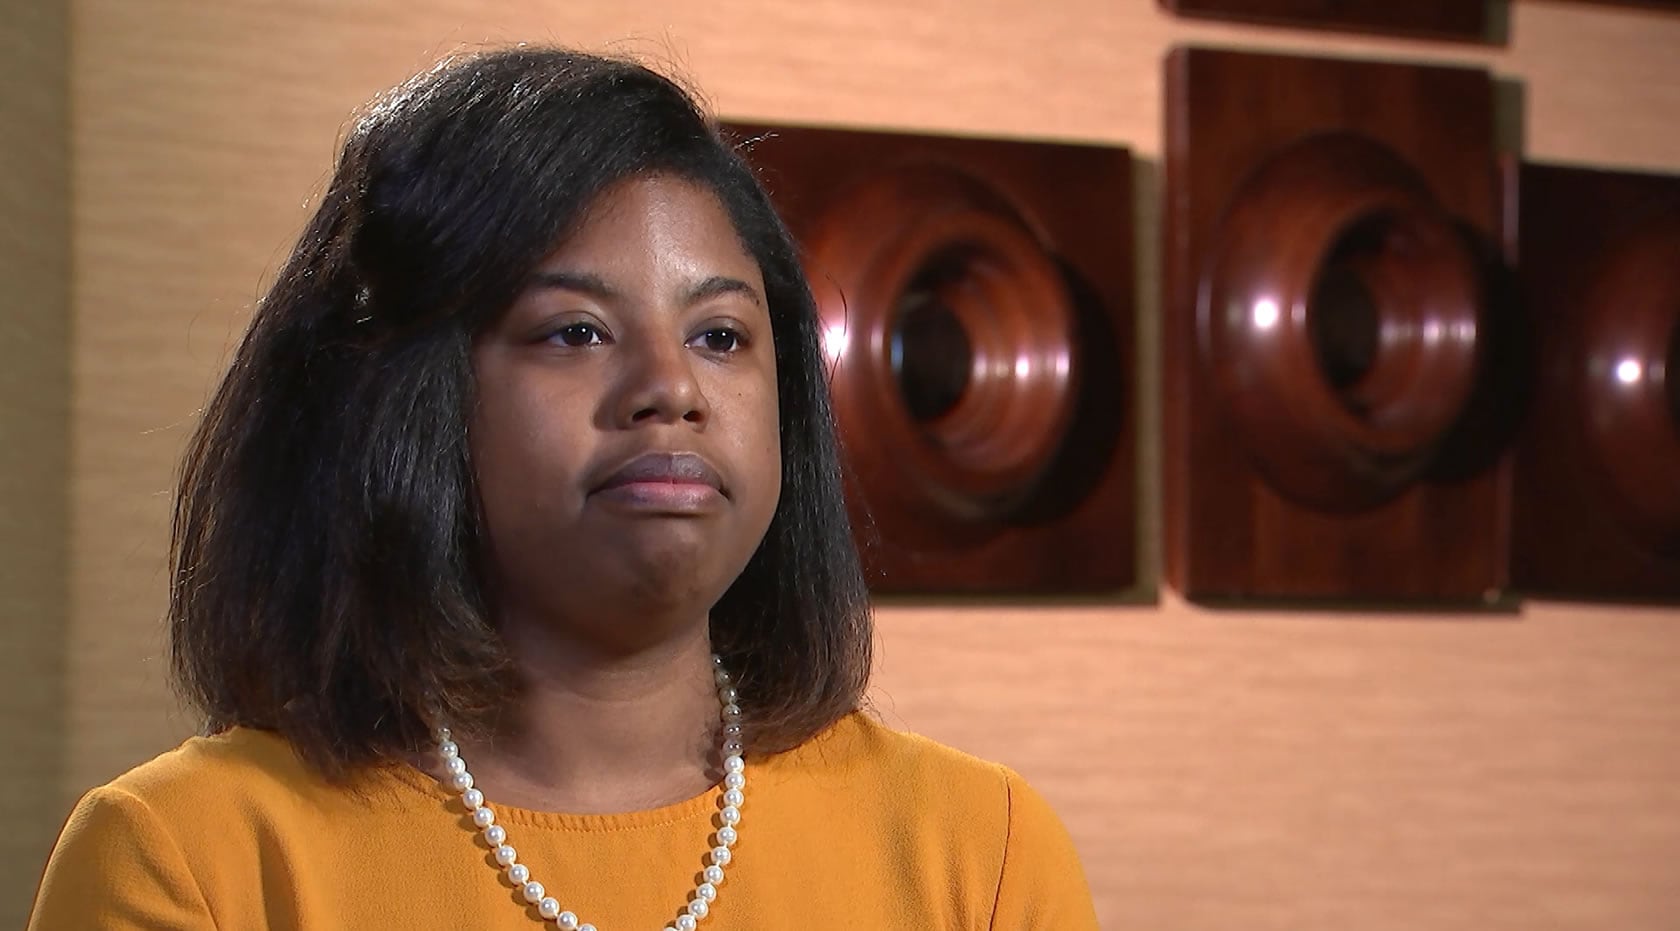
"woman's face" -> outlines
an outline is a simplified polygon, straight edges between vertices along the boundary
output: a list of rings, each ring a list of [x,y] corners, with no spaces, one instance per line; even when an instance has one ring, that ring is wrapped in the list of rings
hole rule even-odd
[[[475,341],[473,358],[478,400],[470,422],[471,449],[484,510],[497,603],[506,618],[553,619],[604,647],[633,648],[705,615],[740,572],[767,530],[780,494],[780,453],[775,355],[762,275],[712,191],[670,175],[630,178],[602,194],[572,234],[542,262],[504,317]]]

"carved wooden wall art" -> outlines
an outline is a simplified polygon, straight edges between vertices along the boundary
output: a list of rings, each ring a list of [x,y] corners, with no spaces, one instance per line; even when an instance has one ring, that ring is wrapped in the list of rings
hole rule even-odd
[[[1490,31],[1485,0],[1161,0],[1161,5],[1177,15],[1294,27],[1345,30],[1389,35],[1469,41],[1485,41]]]
[[[1573,3],[1606,6],[1615,6],[1638,9],[1680,12],[1680,0],[1572,0]]]
[[[1509,310],[1492,298],[1490,244],[1499,241],[1499,196],[1493,140],[1492,85],[1485,71],[1313,59],[1187,48],[1174,50],[1167,63],[1164,283],[1164,513],[1168,580],[1190,598],[1463,602],[1494,598],[1504,586],[1506,525],[1495,425],[1510,375],[1495,338],[1509,323]]]
[[[1132,298],[1130,160],[1125,149],[735,124],[726,129],[749,142],[745,150],[802,247],[834,366],[831,388],[848,468],[848,492],[872,584],[879,593],[1097,593],[1122,589],[1133,582],[1135,521],[1131,376]]]
[[[1515,457],[1513,583],[1522,591],[1554,596],[1617,600],[1680,600],[1680,177],[1667,177],[1526,164],[1519,175],[1520,276],[1540,361],[1532,408]]]

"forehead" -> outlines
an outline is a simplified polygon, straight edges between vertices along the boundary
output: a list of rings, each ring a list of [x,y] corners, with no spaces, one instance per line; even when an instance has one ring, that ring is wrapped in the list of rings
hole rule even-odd
[[[729,274],[762,286],[760,273],[722,201],[709,186],[668,174],[632,176],[609,187],[592,202],[560,244],[540,263],[538,271],[580,269],[609,277],[669,279]]]

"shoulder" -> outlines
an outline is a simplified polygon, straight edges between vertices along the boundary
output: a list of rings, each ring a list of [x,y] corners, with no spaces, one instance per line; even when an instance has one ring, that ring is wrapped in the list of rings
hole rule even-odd
[[[195,839],[209,832],[237,840],[219,847],[235,848],[247,833],[228,821],[230,813],[242,807],[250,808],[249,797],[288,779],[289,748],[276,737],[255,732],[235,732],[217,737],[193,739],[86,793],[72,811],[49,859],[39,889],[31,927],[134,927],[136,915],[145,915],[159,927],[196,928],[211,926],[203,872],[195,866]]]
[[[122,775],[90,794],[89,798],[127,798],[145,806],[168,822],[199,821],[213,816],[227,823],[257,819],[290,809],[331,808],[350,799],[364,780],[342,785],[333,784],[305,763],[285,739],[274,733],[246,728],[236,728],[213,736],[193,738]]]
[[[831,787],[843,790],[849,798],[867,797],[875,810],[942,841],[991,851],[1000,857],[1025,835],[1066,834],[1048,802],[1020,775],[1004,765],[982,759],[920,735],[893,729],[860,711],[849,715],[807,744],[768,763],[766,775],[782,781],[796,777],[812,782],[819,790]]]
[[[1019,779],[1003,765],[989,762],[920,735],[891,728],[864,712],[853,712],[799,748],[766,763],[772,771],[787,770],[820,780],[840,777],[853,785],[879,783],[892,796],[915,796],[935,804],[945,802],[965,808],[982,807],[1004,813],[1011,779]]]
[[[177,797],[199,795],[207,790],[238,785],[256,789],[271,783],[301,784],[312,780],[311,776],[286,741],[274,733],[243,728],[236,728],[210,737],[194,737],[121,775],[101,789],[107,792],[135,797],[150,803],[165,805]]]
[[[345,825],[382,827],[402,821],[404,808],[427,796],[395,780],[369,775],[344,784],[331,783],[303,762],[284,739],[271,733],[237,729],[213,737],[195,738],[86,793],[72,811],[48,861],[37,896],[33,927],[162,927],[192,929],[216,927],[212,915],[240,914],[259,905],[266,864],[277,856],[307,858],[322,851],[317,839],[341,837]]]
[[[1097,928],[1090,892],[1071,837],[1047,800],[1017,772],[915,734],[894,730],[861,713],[855,713],[787,756],[780,768],[797,772],[818,788],[803,803],[816,808],[833,798],[868,801],[869,817],[843,802],[835,817],[868,823],[871,830],[905,852],[908,868],[933,869],[952,888],[969,888],[977,893],[976,907],[989,914],[991,927],[1080,931]]]
[[[190,858],[213,837],[213,846],[222,853],[283,827],[300,827],[397,802],[392,781],[363,777],[341,785],[330,782],[303,761],[284,738],[270,732],[238,728],[211,737],[195,737],[85,794],[71,818],[91,819],[111,830],[155,830],[170,833]]]

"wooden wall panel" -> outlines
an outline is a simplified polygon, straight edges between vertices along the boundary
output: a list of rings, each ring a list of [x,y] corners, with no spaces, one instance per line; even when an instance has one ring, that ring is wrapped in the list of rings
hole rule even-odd
[[[55,830],[73,796],[177,740],[191,723],[172,711],[159,668],[167,489],[188,418],[204,398],[262,280],[303,223],[306,197],[322,184],[347,113],[357,102],[457,45],[521,38],[613,47],[677,61],[730,118],[1123,144],[1137,154],[1140,390],[1134,409],[1145,438],[1158,431],[1155,352],[1160,63],[1169,44],[1193,42],[1487,65],[1523,82],[1532,157],[1671,170],[1680,167],[1680,24],[1628,11],[1538,2],[1516,4],[1509,49],[1422,45],[1176,21],[1150,4],[1092,0],[910,4],[885,0],[611,4],[459,0],[205,4],[196,0],[79,0],[74,9],[75,279],[71,504],[73,592],[64,698],[69,763],[58,805],[39,800],[34,815]],[[1680,653],[1672,613],[1536,606],[1505,622],[1399,616],[1206,615],[1168,597],[1159,608],[1030,606],[882,611],[877,707],[887,719],[1013,765],[1041,788],[1068,823],[1092,877],[1104,927],[1257,930],[1668,929],[1680,903],[1671,863],[1680,858]],[[1157,533],[1152,481],[1141,488],[1143,540]],[[1146,441],[1140,471],[1152,475],[1159,451]]]
[[[1680,602],[1680,177],[1592,170],[1575,167],[1529,163],[1521,166],[1516,187],[1520,216],[1520,277],[1535,359],[1528,416],[1514,459],[1512,569],[1514,586],[1533,597]]]
[[[1124,148],[789,127],[732,125],[804,253],[834,365],[830,382],[847,465],[848,496],[873,592],[903,594],[1111,595],[1134,582],[1136,424],[1122,403],[1134,395],[1131,159]],[[949,327],[943,336],[923,322],[924,340],[917,349],[903,327],[915,316]],[[928,362],[960,358],[960,382]],[[920,387],[909,388],[918,358]]]
[[[1181,15],[1304,28],[1341,29],[1404,37],[1424,37],[1477,42],[1486,38],[1489,28],[1488,3],[1463,0],[1409,0],[1397,3],[1390,0],[1161,0],[1163,6]]]
[[[1167,578],[1195,600],[1295,599],[1472,604],[1496,598],[1504,586],[1507,525],[1497,451],[1459,450],[1453,442],[1489,385],[1482,370],[1500,333],[1480,279],[1478,253],[1500,240],[1492,82],[1483,70],[1259,54],[1192,47],[1175,49],[1168,61],[1165,174],[1163,494]]]
[[[1664,11],[1680,11],[1680,0],[1569,0],[1569,2],[1615,6]]]

